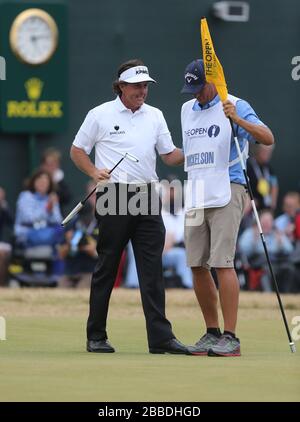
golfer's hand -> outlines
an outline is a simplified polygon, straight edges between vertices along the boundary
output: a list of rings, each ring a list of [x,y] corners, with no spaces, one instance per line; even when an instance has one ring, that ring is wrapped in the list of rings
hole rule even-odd
[[[96,183],[99,183],[101,181],[107,181],[110,177],[109,170],[107,169],[96,169],[92,176],[92,177]]]
[[[234,104],[228,100],[227,100],[223,102],[223,110],[226,117],[231,119],[233,122],[238,124],[238,122],[240,119],[236,112],[236,108]]]

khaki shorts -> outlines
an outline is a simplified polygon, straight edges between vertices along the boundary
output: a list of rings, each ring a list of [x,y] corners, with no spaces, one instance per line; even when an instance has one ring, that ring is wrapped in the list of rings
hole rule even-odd
[[[201,224],[195,226],[187,225],[188,210],[185,221],[185,242],[187,254],[187,264],[191,267],[204,267],[208,269],[212,267],[219,268],[233,268],[237,237],[240,224],[248,197],[245,187],[242,185],[231,183],[231,199],[229,203],[223,207],[198,210],[203,216]]]

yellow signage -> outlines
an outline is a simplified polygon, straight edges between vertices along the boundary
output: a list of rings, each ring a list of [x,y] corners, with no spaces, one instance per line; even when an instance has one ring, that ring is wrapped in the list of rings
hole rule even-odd
[[[37,78],[32,78],[28,80],[27,80],[24,85],[27,93],[28,98],[31,100],[37,100],[40,98],[42,91],[44,83],[39,79]]]
[[[214,83],[217,90],[219,96],[222,101],[226,100],[228,95],[226,82],[222,66],[218,59],[216,55],[211,37],[206,19],[202,17],[200,27],[201,33],[202,47],[203,57],[205,72],[206,81],[210,83]]]
[[[38,101],[41,96],[44,85],[43,81],[37,78],[31,78],[26,81],[24,85],[29,101],[12,101],[7,101],[7,118],[61,118],[63,115],[62,107],[63,105],[62,101]]]

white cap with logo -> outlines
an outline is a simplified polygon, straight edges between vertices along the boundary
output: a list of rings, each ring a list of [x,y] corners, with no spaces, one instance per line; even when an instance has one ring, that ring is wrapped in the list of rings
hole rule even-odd
[[[149,72],[147,67],[145,66],[136,66],[130,68],[123,72],[121,74],[119,78],[119,82],[134,83],[147,82],[151,82],[156,83],[156,81],[149,76]]]

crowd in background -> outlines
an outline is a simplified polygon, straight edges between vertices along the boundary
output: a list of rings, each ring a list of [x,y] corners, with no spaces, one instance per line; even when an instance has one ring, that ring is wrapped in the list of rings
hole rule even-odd
[[[97,259],[96,240],[97,234],[97,226],[94,214],[95,196],[91,196],[82,211],[64,230],[61,226],[62,216],[69,212],[74,203],[70,190],[64,179],[64,173],[61,167],[61,153],[57,150],[50,148],[44,152],[39,166],[32,176],[25,181],[24,188],[19,194],[14,213],[8,204],[4,187],[0,187],[0,285],[21,286],[45,285],[67,287],[89,287],[91,275]],[[247,170],[259,214],[264,235],[279,288],[282,293],[300,293],[300,194],[296,191],[287,192],[283,198],[282,204],[278,204],[278,180],[270,165],[273,147],[255,146],[252,157],[248,160]],[[162,215],[166,229],[166,238],[163,256],[164,276],[166,287],[193,288],[191,269],[186,266],[186,257],[184,245],[184,204],[175,210],[175,190],[171,187],[162,193]],[[253,217],[252,208],[249,199],[240,228],[235,264],[241,287],[248,290],[273,291],[273,286],[265,255],[257,226]],[[138,279],[132,247],[129,243],[122,257],[115,285],[130,288],[138,288]],[[10,229],[9,241],[4,241],[3,231]],[[85,193],[89,193],[94,186],[93,182],[88,182]],[[175,177],[170,174],[170,183]]]

